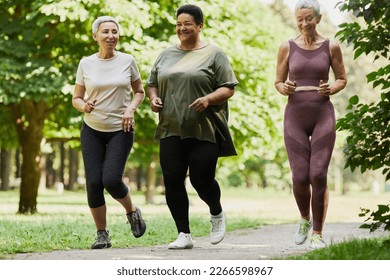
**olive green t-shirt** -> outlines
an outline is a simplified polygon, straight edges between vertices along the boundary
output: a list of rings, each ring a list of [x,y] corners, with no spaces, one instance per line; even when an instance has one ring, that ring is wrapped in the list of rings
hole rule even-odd
[[[222,125],[224,130],[228,132],[228,103],[227,101],[220,105],[214,105],[202,112],[198,112],[189,106],[195,99],[205,96],[213,92],[218,88],[223,87],[235,87],[238,83],[225,53],[218,47],[212,44],[208,44],[202,48],[189,51],[178,49],[175,45],[164,50],[157,59],[148,77],[146,82],[149,86],[158,88],[159,96],[162,100],[163,104],[163,108],[159,115],[159,121],[155,135],[156,140],[172,136],[180,136],[182,139],[187,138],[194,138],[217,143],[216,135],[217,125]],[[218,124],[215,121],[215,114],[219,115],[218,119],[223,121]]]

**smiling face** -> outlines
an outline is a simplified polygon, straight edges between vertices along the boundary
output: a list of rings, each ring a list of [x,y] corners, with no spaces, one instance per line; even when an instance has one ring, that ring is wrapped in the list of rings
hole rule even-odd
[[[184,13],[182,13],[177,17],[176,28],[176,33],[178,37],[182,44],[194,44],[198,41],[199,37],[199,34],[202,28],[202,24],[197,25],[192,15]]]
[[[93,37],[100,47],[106,49],[110,50],[111,49],[115,49],[119,39],[119,33],[118,26],[113,22],[104,22],[99,25],[97,32],[93,34]]]
[[[321,19],[321,15],[316,15],[314,9],[310,8],[305,8],[301,9],[298,9],[295,14],[298,29],[301,34],[306,36],[315,35],[316,31],[316,27],[318,23],[319,23]]]

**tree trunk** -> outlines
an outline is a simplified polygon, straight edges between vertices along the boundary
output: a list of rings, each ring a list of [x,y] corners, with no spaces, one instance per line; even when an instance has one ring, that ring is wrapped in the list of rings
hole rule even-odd
[[[138,191],[142,190],[142,184],[144,172],[143,164],[141,164],[137,167],[136,178],[136,186]]]
[[[45,174],[46,178],[45,183],[45,188],[49,189],[53,188],[57,178],[57,176],[56,172],[53,167],[53,160],[55,156],[55,154],[53,153],[51,154],[42,155],[41,160],[45,160],[45,164],[42,164],[42,166],[45,170]],[[43,173],[44,172],[40,173],[43,174]]]
[[[1,148],[1,184],[0,189],[5,191],[10,189],[10,185],[11,167],[12,152],[11,150],[7,150],[3,148]]]
[[[20,151],[20,147],[18,147],[15,152],[15,178],[20,178],[21,176],[21,163],[20,156],[21,158]]]
[[[75,190],[78,176],[79,162],[79,150],[75,149],[69,148],[69,181],[66,188],[68,190]]]
[[[41,144],[43,137],[43,132],[44,122],[47,112],[47,105],[43,100],[39,101],[27,100],[23,99],[19,104],[13,104],[13,114],[14,118],[19,142],[22,154],[21,177],[20,195],[19,208],[18,212],[22,214],[35,213],[37,212],[37,200],[38,190],[41,172],[40,171]]]
[[[154,193],[156,184],[157,172],[157,163],[156,159],[152,159],[154,160],[147,166],[146,177],[146,193],[145,191],[146,204],[153,204],[154,202]]]
[[[59,142],[60,158],[59,176],[60,177],[56,179],[56,183],[58,181],[63,183],[64,185],[65,183],[65,175],[64,177],[65,171],[65,157],[66,157],[65,153],[65,149],[64,144],[63,142]]]

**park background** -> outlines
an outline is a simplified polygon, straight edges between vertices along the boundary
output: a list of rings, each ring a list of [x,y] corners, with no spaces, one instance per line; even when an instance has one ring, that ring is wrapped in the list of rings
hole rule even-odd
[[[138,64],[144,82],[158,54],[165,48],[177,42],[174,30],[176,8],[187,1],[136,1],[116,0],[8,1],[0,0],[1,9],[0,14],[0,134],[1,156],[0,213],[3,220],[16,214],[36,214],[28,221],[44,221],[44,214],[52,213],[89,216],[85,195],[85,180],[79,138],[82,115],[72,107],[71,102],[77,65],[81,58],[97,51],[98,47],[92,39],[91,25],[96,16],[111,15],[119,20],[121,37],[117,50],[133,54]],[[223,201],[227,208],[240,214],[263,218],[269,221],[288,222],[296,220],[298,212],[293,201],[290,170],[283,141],[282,122],[286,98],[275,91],[274,82],[277,51],[280,43],[297,35],[292,1],[217,0],[213,1],[191,1],[204,9],[205,21],[202,38],[221,47],[227,55],[239,82],[235,94],[229,101],[230,114],[229,124],[239,156],[219,159],[217,178],[223,190]],[[331,97],[339,122],[336,145],[329,170],[328,182],[331,193],[328,221],[365,221],[358,216],[361,207],[373,209],[377,204],[389,203],[390,187],[388,182],[389,150],[388,114],[377,123],[367,120],[359,127],[352,121],[353,115],[358,116],[361,108],[388,108],[388,81],[381,82],[378,69],[385,69],[388,78],[388,30],[374,43],[378,48],[357,48],[363,43],[352,38],[360,31],[339,24],[356,22],[377,31],[381,18],[377,19],[375,9],[384,8],[389,14],[389,2],[363,0],[367,7],[373,7],[374,20],[352,10],[356,1],[345,1],[352,9],[341,12],[335,1],[319,1],[323,8],[323,17],[317,31],[332,39],[342,28],[345,32],[335,39],[341,42],[349,84],[343,91]],[[136,113],[135,143],[126,167],[125,179],[134,194],[136,203],[148,209],[145,213],[168,213],[164,201],[164,190],[158,156],[158,143],[153,140],[157,117],[150,109],[147,97]],[[206,213],[188,182],[192,211]],[[373,156],[364,153],[375,146],[382,149]],[[377,129],[371,135],[366,128]],[[371,117],[377,112],[368,110]]]

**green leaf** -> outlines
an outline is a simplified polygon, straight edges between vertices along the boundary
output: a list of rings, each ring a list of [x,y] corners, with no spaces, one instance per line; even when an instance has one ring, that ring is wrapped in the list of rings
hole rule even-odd
[[[356,95],[352,96],[349,100],[349,104],[351,105],[355,105],[359,103],[359,97]]]
[[[355,50],[354,57],[354,59],[357,59],[360,55],[364,53],[365,51],[363,48],[359,47]]]
[[[367,75],[366,74],[367,80],[367,82],[371,82],[377,78],[378,71],[377,73],[377,71],[373,71],[375,72],[372,72]]]

